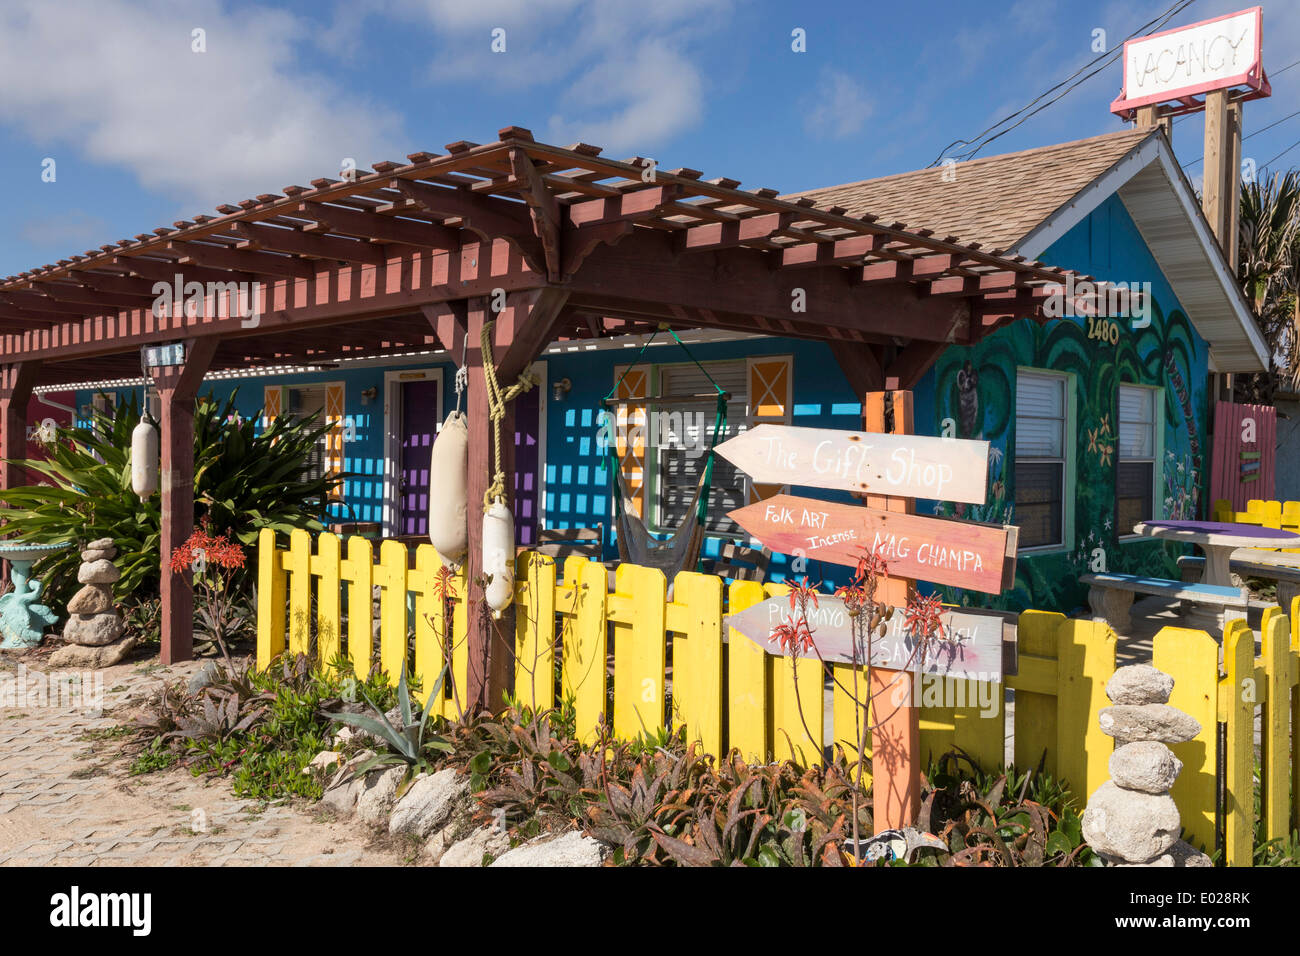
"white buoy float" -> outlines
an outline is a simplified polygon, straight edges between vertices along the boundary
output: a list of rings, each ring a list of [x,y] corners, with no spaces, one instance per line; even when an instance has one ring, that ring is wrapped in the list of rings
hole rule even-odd
[[[143,417],[133,429],[131,451],[131,478],[133,492],[141,499],[147,498],[157,492],[159,487],[159,454],[160,450],[158,430]]]
[[[496,498],[484,514],[482,552],[485,599],[497,619],[512,602],[514,595],[514,532],[513,515],[502,498]]]
[[[430,541],[444,561],[450,564],[461,564],[468,551],[468,433],[466,416],[457,410],[448,415],[432,446],[430,463],[428,530]]]

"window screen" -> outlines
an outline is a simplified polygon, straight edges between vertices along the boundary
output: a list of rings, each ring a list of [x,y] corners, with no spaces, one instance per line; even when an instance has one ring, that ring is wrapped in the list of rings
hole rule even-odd
[[[325,385],[292,387],[287,389],[288,405],[287,414],[302,421],[315,415],[315,425],[320,425],[325,421],[326,389]],[[318,439],[311,455],[305,475],[308,480],[320,479],[326,476],[327,448],[327,435],[322,434]]]
[[[655,519],[657,531],[674,532],[686,517],[712,444],[716,411],[715,389],[707,377],[693,362],[660,367],[658,395],[673,397],[701,395],[699,401],[652,404],[648,431],[655,446],[657,473]],[[711,533],[740,534],[741,530],[726,514],[745,505],[745,476],[724,458],[715,455],[710,486],[705,528]],[[718,443],[743,432],[747,407],[747,367],[742,362],[703,363],[709,375],[731,395],[727,413],[727,426]]]
[[[1122,385],[1118,389],[1119,419],[1119,450],[1117,468],[1117,530],[1120,535],[1129,535],[1136,524],[1154,518],[1155,460],[1155,389],[1140,386]]]
[[[1068,438],[1067,423],[1066,380],[1060,376],[1022,371],[1017,374],[1016,399],[1015,487],[1015,519],[1020,528],[1019,546],[1024,548],[1064,544],[1065,444]]]

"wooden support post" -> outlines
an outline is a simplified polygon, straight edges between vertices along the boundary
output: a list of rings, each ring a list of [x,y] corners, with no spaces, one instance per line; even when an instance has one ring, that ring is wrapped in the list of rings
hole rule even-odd
[[[164,666],[193,658],[193,588],[184,574],[173,574],[170,567],[172,553],[188,539],[194,529],[193,460],[194,400],[215,352],[218,340],[215,335],[185,341],[185,362],[181,365],[150,369],[149,374],[160,396],[161,466],[161,532],[160,551],[161,573],[161,661]]]
[[[913,699],[913,679],[910,673],[876,669],[870,684],[872,735],[872,770],[873,822],[876,833],[914,823],[920,808],[920,777],[919,708]],[[911,391],[869,392],[864,396],[864,428],[867,432],[913,433],[913,404]],[[890,575],[880,586],[876,599],[895,607],[905,606],[912,581]],[[867,507],[904,513],[914,513],[914,501],[909,498],[867,495]],[[887,416],[887,409],[892,409],[892,417]]]
[[[1242,139],[1242,105],[1240,101],[1229,104],[1227,126],[1229,155],[1225,170],[1226,233],[1223,240],[1224,249],[1229,264],[1235,275],[1238,265],[1239,224]]]
[[[20,486],[26,482],[26,473],[20,466],[9,464],[9,460],[26,458],[26,444],[27,408],[41,364],[39,360],[21,362],[0,366],[0,490]]]
[[[1229,191],[1226,185],[1229,181],[1228,167],[1232,164],[1232,151],[1229,126],[1228,95],[1226,90],[1214,90],[1205,95],[1205,139],[1202,202],[1205,215],[1221,247],[1227,250],[1229,227],[1231,221]]]
[[[468,336],[466,410],[469,426],[468,469],[468,528],[467,585],[469,596],[467,687],[465,691],[467,706],[497,711],[502,705],[503,694],[509,690],[513,667],[514,622],[511,613],[494,620],[485,602],[482,559],[484,499],[494,471],[494,431],[491,425],[481,340],[482,326],[493,318],[486,298],[475,298],[468,302],[466,331]],[[504,419],[500,422],[502,462],[509,486],[513,471],[514,412],[512,404],[507,402]]]

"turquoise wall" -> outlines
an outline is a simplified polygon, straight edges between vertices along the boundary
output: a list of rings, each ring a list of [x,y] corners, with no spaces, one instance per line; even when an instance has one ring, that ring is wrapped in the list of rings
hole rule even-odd
[[[978,372],[978,425],[970,436],[991,442],[990,499],[980,508],[944,502],[918,503],[918,512],[1014,523],[1015,380],[1017,367],[1040,368],[1070,373],[1075,407],[1075,465],[1072,483],[1074,514],[1073,538],[1063,548],[1021,553],[1014,590],[991,602],[986,595],[942,589],[948,600],[975,605],[1074,611],[1086,604],[1086,590],[1077,580],[1103,556],[1108,571],[1178,577],[1174,559],[1184,548],[1144,539],[1120,541],[1122,529],[1115,527],[1115,464],[1118,448],[1117,385],[1125,383],[1159,386],[1163,391],[1163,445],[1157,467],[1156,517],[1200,518],[1207,491],[1207,345],[1190,323],[1119,198],[1113,195],[1041,256],[1042,261],[1112,282],[1151,282],[1154,302],[1150,327],[1132,330],[1127,319],[1118,319],[1118,344],[1088,337],[1089,319],[1067,317],[1041,325],[1025,320],[1002,329],[975,347],[950,347],[916,388],[915,422],[937,435],[945,418],[962,421],[957,375],[968,360]]]

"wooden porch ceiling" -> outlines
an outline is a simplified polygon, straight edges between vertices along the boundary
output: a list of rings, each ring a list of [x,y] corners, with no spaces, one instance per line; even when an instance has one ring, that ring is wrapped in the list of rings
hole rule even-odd
[[[611,161],[587,144],[559,147],[536,142],[525,128],[506,127],[495,144],[452,143],[445,154],[413,153],[406,163],[381,162],[347,180],[321,179],[248,200],[33,270],[0,281],[0,364],[41,358],[44,383],[140,373],[135,352],[141,344],[213,335],[221,337],[212,370],[427,349],[439,345],[423,308],[466,298],[557,287],[568,294],[553,330],[558,339],[625,334],[669,324],[813,338],[874,348],[877,363],[910,343],[973,342],[1014,317],[1039,318],[1049,287],[1066,282],[1068,272],[920,228],[817,206],[810,199],[782,200],[775,189],[739,190],[740,182],[687,169],[658,170],[642,157]],[[255,325],[220,315],[154,314],[155,282],[172,283],[178,274],[184,283],[261,283],[261,320]]]

